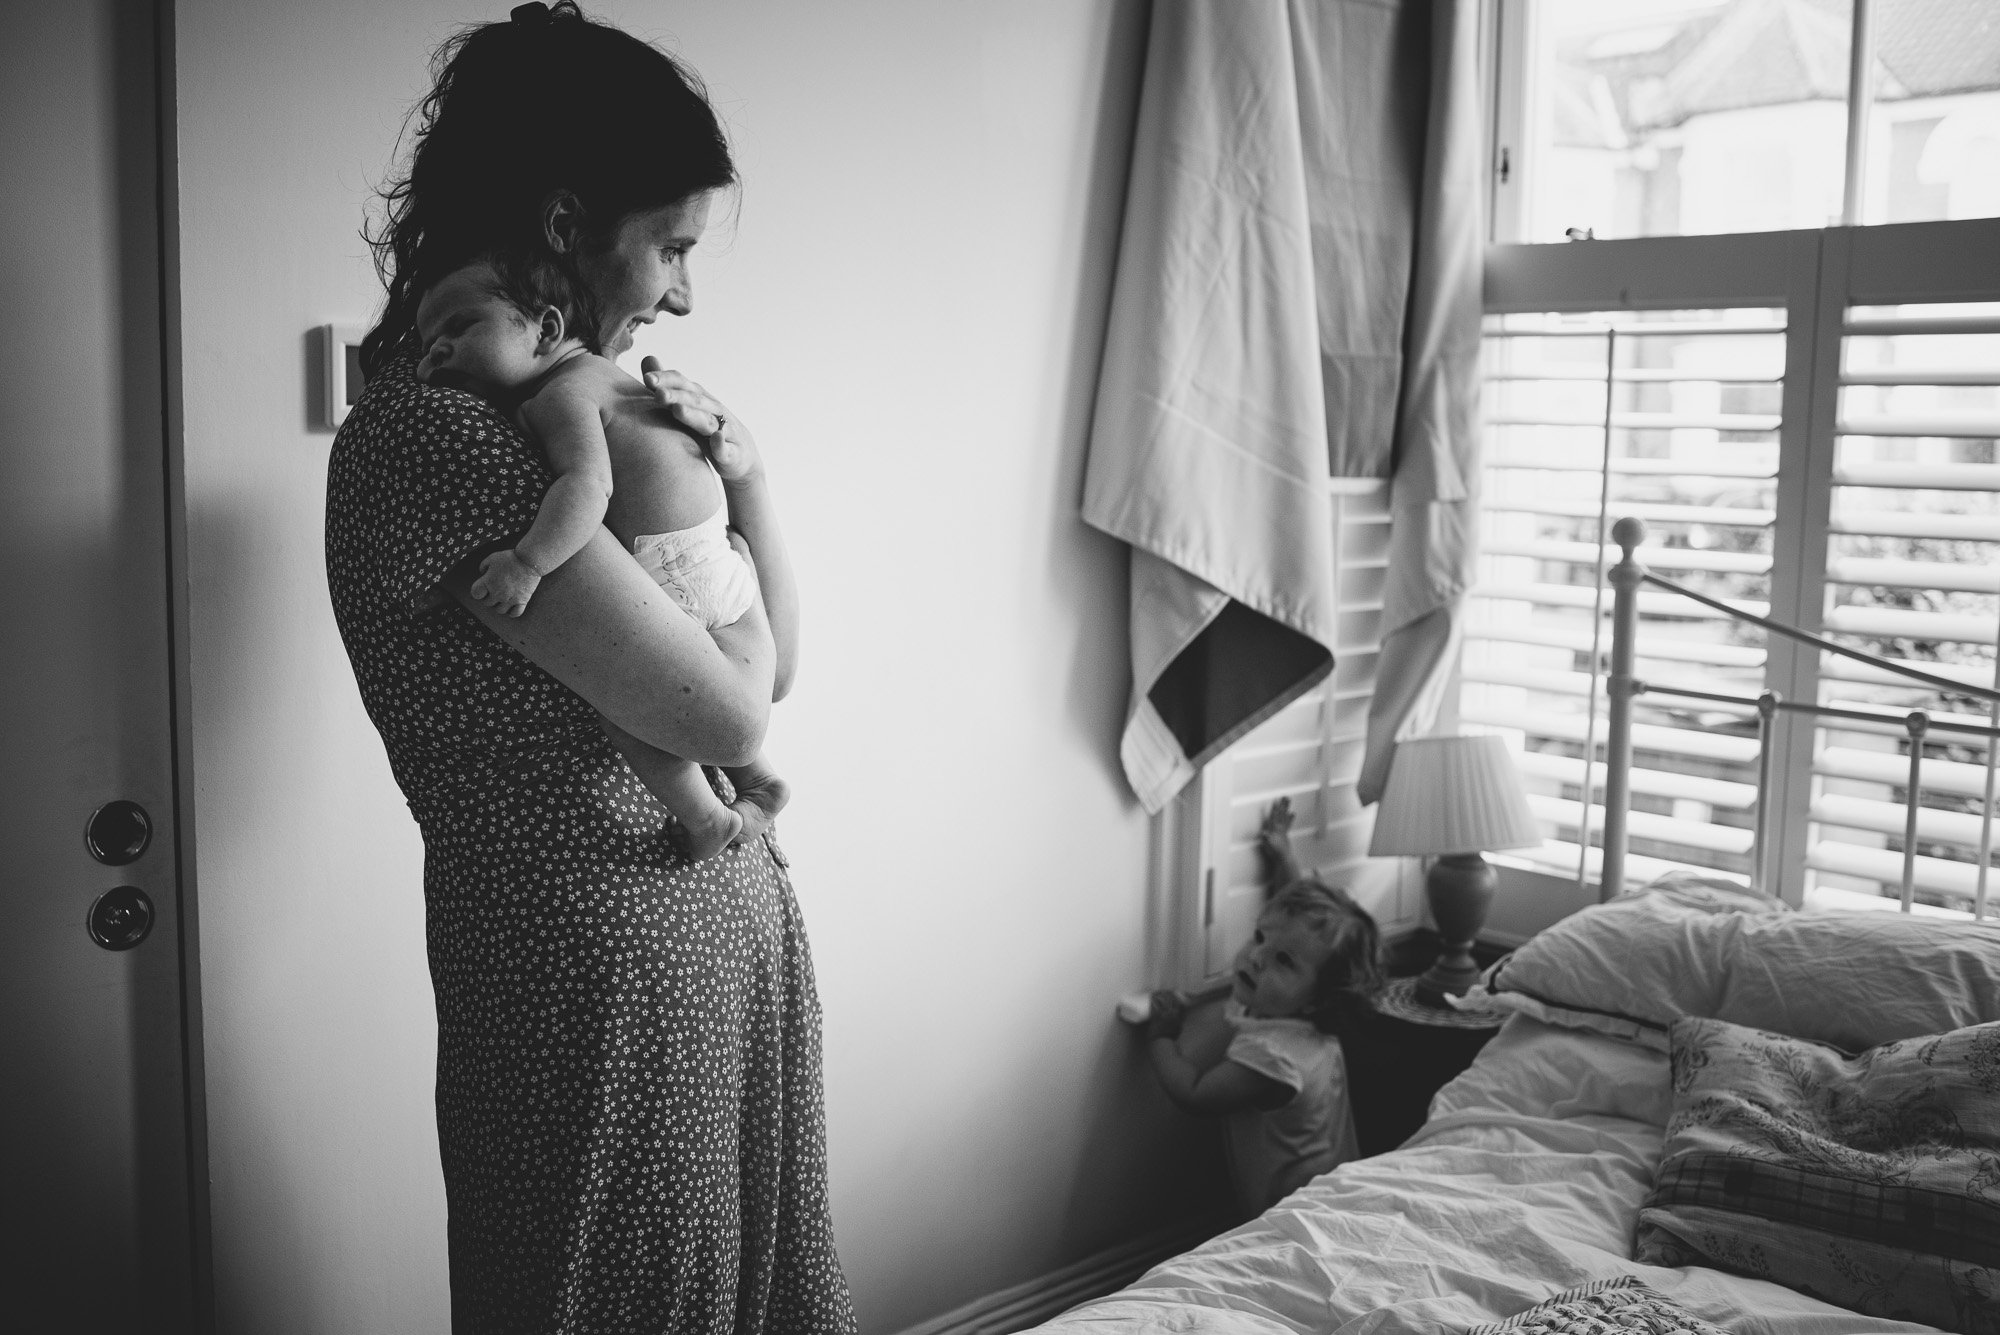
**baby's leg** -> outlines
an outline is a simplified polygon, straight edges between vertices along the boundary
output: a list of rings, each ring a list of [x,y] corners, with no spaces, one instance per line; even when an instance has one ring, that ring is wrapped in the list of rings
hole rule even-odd
[[[644,784],[679,822],[680,834],[672,839],[678,851],[690,861],[700,862],[724,850],[744,829],[744,818],[719,800],[699,765],[646,744],[605,719],[602,726]]]
[[[770,767],[763,753],[759,752],[748,764],[723,769],[738,794],[731,808],[741,817],[742,825],[736,841],[747,842],[760,836],[789,801],[789,784]]]

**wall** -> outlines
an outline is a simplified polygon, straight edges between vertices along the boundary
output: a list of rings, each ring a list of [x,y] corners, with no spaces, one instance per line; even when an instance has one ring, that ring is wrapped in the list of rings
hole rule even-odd
[[[1122,552],[1074,518],[1145,20],[1144,0],[627,2],[603,12],[682,51],[705,76],[734,133],[747,183],[736,219],[698,253],[696,315],[654,329],[649,349],[707,382],[760,433],[785,507],[807,608],[805,670],[769,741],[799,795],[782,823],[814,945],[824,1003],[836,1229],[866,1330],[890,1330],[1160,1224],[1187,1206],[1181,1162],[1203,1143],[1165,1105],[1109,1009],[1118,992],[1147,984],[1148,829],[1113,768],[1125,683]],[[196,796],[216,1272],[223,1331],[398,1332],[445,1328],[442,1195],[430,1109],[434,1028],[422,943],[419,843],[358,701],[326,602],[320,549],[327,434],[312,429],[304,369],[308,328],[370,315],[376,288],[357,229],[433,46],[459,19],[505,6],[342,0],[181,0],[177,16]]]

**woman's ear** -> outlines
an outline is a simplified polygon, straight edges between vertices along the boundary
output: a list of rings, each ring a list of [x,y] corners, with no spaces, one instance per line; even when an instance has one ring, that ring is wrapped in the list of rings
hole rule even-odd
[[[563,342],[567,336],[566,323],[562,312],[554,307],[544,307],[539,318],[536,355],[541,356],[547,355]]]
[[[550,192],[544,200],[542,214],[545,239],[551,250],[558,255],[567,255],[575,251],[583,220],[583,207],[574,193],[566,188]]]

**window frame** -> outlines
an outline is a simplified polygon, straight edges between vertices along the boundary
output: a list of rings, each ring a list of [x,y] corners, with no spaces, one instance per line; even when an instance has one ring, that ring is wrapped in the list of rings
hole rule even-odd
[[[1790,231],[1541,244],[1494,244],[1486,251],[1484,308],[1489,313],[1776,306],[1786,310],[1786,353],[1770,604],[1773,617],[1809,631],[1822,630],[1827,596],[1825,541],[1830,516],[1843,332],[1849,307],[2000,300],[2000,218]],[[1786,714],[1774,731],[1772,861],[1781,872],[1773,891],[1794,906],[1802,901],[1810,836],[1814,728],[1811,720]],[[1768,646],[1765,686],[1790,699],[1817,699],[1819,676],[1817,651],[1782,640]],[[1575,886],[1541,872],[1513,866],[1508,881],[1533,903],[1582,901]]]
[[[1541,0],[1482,0],[1481,29],[1488,127],[1488,242],[1484,270],[1484,314],[1773,306],[1785,309],[1787,329],[1770,597],[1771,616],[1806,630],[1821,630],[1828,596],[1825,555],[1832,497],[1843,327],[1849,306],[2000,300],[2000,219],[1858,224],[1867,163],[1864,145],[1873,88],[1853,86],[1874,50],[1870,0],[1853,0],[1843,222],[1822,229],[1569,241],[1527,240],[1529,194],[1536,167],[1532,55],[1541,21]],[[1781,715],[1774,733],[1772,853],[1781,880],[1770,889],[1795,906],[1803,899],[1813,783],[1814,725],[1795,715]],[[1596,887],[1507,862],[1501,856],[1502,891],[1488,925],[1496,938],[1521,939],[1594,898]],[[1818,653],[1775,636],[1767,651],[1766,687],[1792,699],[1819,698]],[[1455,713],[1459,683],[1452,682],[1446,711]]]

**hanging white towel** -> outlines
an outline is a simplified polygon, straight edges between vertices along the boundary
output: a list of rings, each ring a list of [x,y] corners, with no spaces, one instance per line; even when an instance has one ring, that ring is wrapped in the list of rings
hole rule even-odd
[[[1285,0],[1157,0],[1154,11],[1104,363],[1097,394],[1083,510],[1086,521],[1130,544],[1132,692],[1120,751],[1125,773],[1144,807],[1156,812],[1217,752],[1320,680],[1331,667],[1334,629],[1327,423],[1292,27]]]

